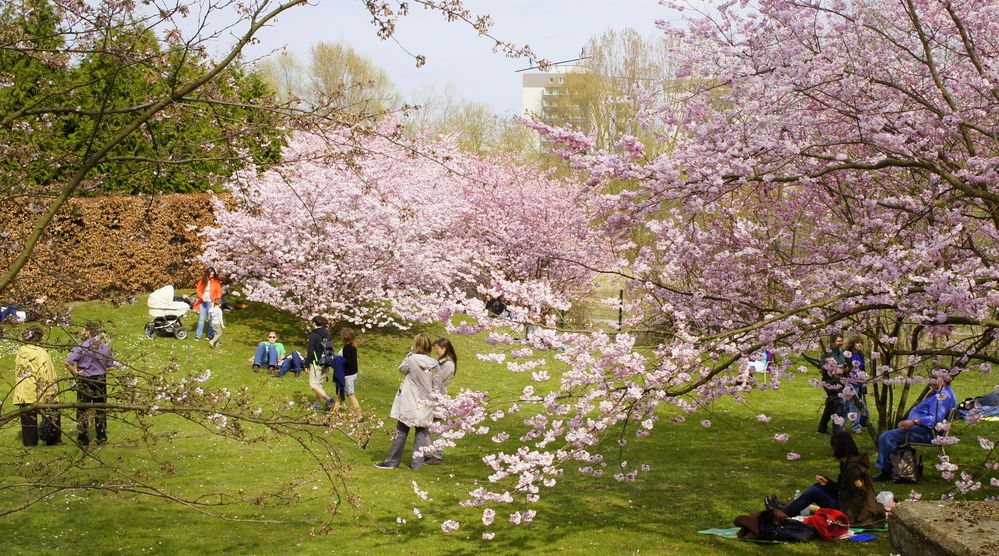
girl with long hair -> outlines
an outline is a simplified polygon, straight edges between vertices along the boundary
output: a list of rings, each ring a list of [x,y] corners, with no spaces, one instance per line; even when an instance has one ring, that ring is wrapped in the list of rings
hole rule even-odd
[[[446,338],[443,337],[436,340],[433,347],[434,353],[438,361],[438,366],[434,375],[434,391],[441,395],[448,396],[448,384],[456,374],[457,356],[454,348],[451,342]],[[443,452],[440,450],[435,450],[425,457],[425,464],[435,465],[443,462]]]

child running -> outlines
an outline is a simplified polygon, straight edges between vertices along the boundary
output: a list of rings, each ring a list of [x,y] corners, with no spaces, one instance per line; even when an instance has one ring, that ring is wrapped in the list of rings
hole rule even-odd
[[[214,335],[209,340],[210,346],[214,349],[219,347],[220,340],[222,336],[224,327],[223,312],[221,305],[213,305],[209,310],[209,319],[210,329],[214,330]]]

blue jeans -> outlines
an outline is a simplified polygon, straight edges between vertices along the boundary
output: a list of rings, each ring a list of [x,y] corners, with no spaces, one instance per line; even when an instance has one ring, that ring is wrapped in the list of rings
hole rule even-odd
[[[882,433],[878,440],[878,456],[876,466],[885,474],[891,474],[891,465],[889,460],[889,456],[896,448],[904,443],[906,431],[898,428]],[[909,429],[908,434],[909,442],[928,443],[932,441],[934,437],[934,433],[929,427],[918,425]]]
[[[798,516],[804,509],[812,504],[816,504],[821,508],[826,508],[839,509],[838,504],[838,493],[833,489],[828,486],[821,485],[818,483],[813,483],[808,489],[792,502],[781,509],[790,517]]]
[[[6,307],[0,307],[0,322],[3,322],[6,318],[15,316],[17,309],[15,305],[9,305]]]
[[[846,411],[847,415],[852,412],[857,413],[857,419],[852,422],[853,430],[858,431],[867,424],[866,414],[867,412],[866,402],[862,398],[862,402],[859,406],[851,400],[846,401]]]
[[[278,361],[278,355],[275,347],[272,343],[269,347],[267,342],[260,342],[257,347],[253,360],[253,365],[266,366],[276,366]]]
[[[304,370],[303,359],[298,351],[294,351],[289,354],[282,363],[277,375],[279,378],[290,372],[294,372],[296,376]]]
[[[207,322],[207,331],[210,338],[214,336],[214,330],[209,319],[209,312],[212,307],[212,303],[202,301],[199,307],[199,319],[196,331],[196,338],[200,340],[202,336],[205,325]]]

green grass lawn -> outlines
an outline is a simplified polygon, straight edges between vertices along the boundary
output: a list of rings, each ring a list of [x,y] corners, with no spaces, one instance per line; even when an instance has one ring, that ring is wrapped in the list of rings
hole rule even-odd
[[[514,528],[498,505],[496,524],[488,529],[481,524],[481,509],[457,507],[475,482],[490,474],[480,457],[498,448],[487,437],[474,438],[447,453],[445,464],[415,472],[404,466],[389,472],[371,467],[385,456],[392,424],[387,416],[400,377],[396,369],[413,332],[376,331],[360,334],[358,392],[362,405],[387,421],[364,450],[344,439],[340,451],[349,481],[343,496],[357,497],[358,509],[342,503],[328,535],[313,535],[313,531],[329,520],[330,487],[317,476],[314,463],[294,442],[266,435],[249,444],[222,439],[178,417],[156,418],[156,431],[175,433],[172,442],[140,443],[136,429],[112,420],[110,427],[111,443],[95,452],[103,462],[146,472],[169,492],[190,496],[206,491],[243,489],[247,493],[273,491],[290,481],[302,481],[296,497],[282,505],[228,507],[220,511],[231,517],[280,523],[224,521],[157,498],[75,490],[61,493],[23,512],[0,518],[4,550],[15,553],[59,552],[89,554],[121,553],[201,554],[223,552],[244,554],[393,553],[561,553],[747,554],[783,552],[798,554],[888,554],[891,550],[884,533],[877,542],[773,546],[745,543],[698,535],[698,529],[729,526],[736,515],[758,510],[764,494],[775,492],[787,500],[796,488],[804,490],[818,473],[836,476],[836,463],[829,457],[828,438],[814,433],[824,394],[808,386],[806,375],[787,382],[780,391],[757,391],[744,404],[726,399],[682,425],[659,424],[651,437],[640,440],[631,435],[623,452],[611,438],[605,451],[610,471],[600,480],[579,476],[571,466],[554,490],[543,492],[534,524]],[[206,343],[169,338],[143,339],[142,328],[147,319],[143,297],[138,304],[117,308],[97,302],[76,306],[73,318],[107,320],[113,347],[121,358],[157,369],[174,362],[185,370],[212,369],[211,386],[248,387],[264,403],[300,398],[307,392],[307,377],[275,379],[251,371],[247,358],[269,329],[275,329],[289,348],[302,349],[306,330],[292,316],[261,304],[226,314],[227,326],[221,349],[212,351]],[[464,387],[490,391],[495,399],[514,397],[530,379],[474,357],[476,350],[492,351],[480,337],[456,337],[455,342],[461,361],[451,391]],[[50,451],[77,452],[72,444],[21,451],[14,426],[7,426],[0,440],[4,460],[22,456],[28,462]],[[962,376],[955,385],[959,398],[988,391],[996,382],[990,376]],[[927,450],[927,478],[916,488],[927,499],[937,498],[946,486],[931,468],[935,455]],[[966,441],[950,450],[956,462],[977,451],[976,431],[959,424],[956,431]],[[0,343],[1,397],[11,386],[13,343]],[[648,463],[652,469],[632,483],[619,483],[611,477],[623,459],[633,467]],[[462,528],[445,536],[439,527],[445,519],[459,519]],[[0,509],[15,505],[20,499],[0,490]],[[416,479],[433,500],[418,500],[410,483]],[[771,440],[775,432],[788,432],[792,439],[784,446]],[[911,487],[888,484],[903,499]],[[755,421],[760,412],[773,416],[768,426]],[[872,450],[870,438],[857,437],[862,449]],[[800,461],[786,461],[787,451],[800,452]],[[995,423],[976,425],[995,436]],[[493,541],[480,540],[485,530],[497,533]],[[66,353],[52,354],[59,368]],[[705,417],[713,422],[706,430],[698,422]],[[73,423],[64,415],[63,427],[70,429]],[[419,507],[424,517],[417,519],[412,508]]]

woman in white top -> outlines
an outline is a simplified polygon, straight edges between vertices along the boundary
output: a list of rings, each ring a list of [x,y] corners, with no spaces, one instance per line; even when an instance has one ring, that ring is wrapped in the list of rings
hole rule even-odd
[[[435,391],[443,395],[448,395],[448,384],[456,374],[457,356],[453,346],[449,340],[443,337],[438,339],[434,343],[434,352],[438,360],[439,366],[434,378],[434,383]]]
[[[431,338],[422,332],[415,337],[410,351],[398,369],[404,378],[393,403],[390,416],[397,420],[396,432],[387,459],[374,466],[381,469],[396,469],[400,464],[410,428],[416,428],[411,467],[414,471],[421,468],[425,460],[421,450],[430,443],[429,427],[433,420],[433,402],[432,397],[437,360],[430,356],[431,348]]]
[[[438,363],[434,377],[434,391],[441,395],[448,396],[448,384],[456,374],[457,355],[453,346],[449,340],[443,337],[436,340],[433,347],[434,355],[437,357]],[[443,462],[443,452],[439,449],[433,451],[425,457],[424,463],[431,465],[439,464]]]

